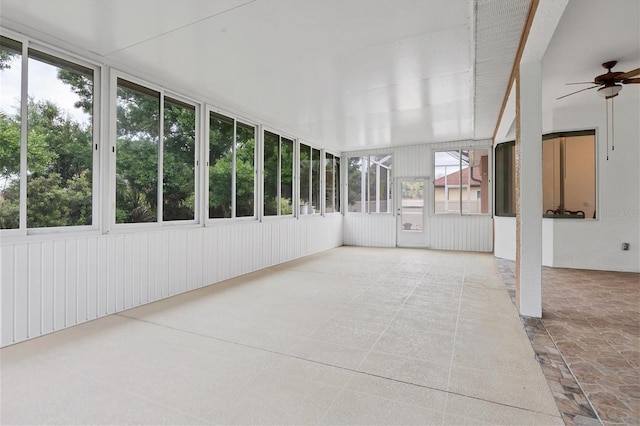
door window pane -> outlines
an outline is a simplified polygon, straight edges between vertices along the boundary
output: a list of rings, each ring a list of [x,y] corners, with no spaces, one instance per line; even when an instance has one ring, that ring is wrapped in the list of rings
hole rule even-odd
[[[310,187],[311,165],[311,148],[304,144],[300,144],[300,159],[299,163],[300,167],[300,214],[304,215],[312,213],[312,206],[310,202]]]
[[[280,201],[280,215],[291,215],[293,212],[292,204],[293,200],[293,178],[294,156],[294,141],[282,137],[281,142],[281,162],[280,185],[281,190]]]
[[[279,210],[278,194],[279,178],[279,161],[280,143],[279,136],[266,130],[264,133],[264,213],[265,216],[277,215]]]
[[[348,212],[360,212],[365,213],[367,212],[366,205],[367,196],[366,191],[366,182],[368,158],[366,157],[348,157]]]
[[[196,110],[194,106],[166,97],[164,104],[164,133],[163,156],[163,220],[167,221],[178,220],[193,220],[195,216],[195,154]]]
[[[310,214],[315,213],[320,213],[320,172],[321,167],[320,160],[320,150],[316,149],[312,149],[311,178],[311,196],[312,194],[311,204],[309,212]]]
[[[27,224],[28,228],[60,226],[90,225],[92,221],[93,111],[93,70],[78,65],[35,50],[29,50],[28,71],[29,86],[27,149]]]
[[[335,183],[335,173],[334,168],[335,164],[335,159],[333,155],[329,153],[325,153],[325,180],[326,184],[325,189],[325,213],[331,213],[336,211],[336,203],[335,196],[336,198]]]
[[[236,183],[236,217],[250,217],[255,216],[254,208],[255,178],[255,127],[240,122],[236,122],[236,142],[235,161]]]
[[[424,185],[424,181],[401,181],[401,193],[402,197],[401,204],[401,217],[402,229],[406,231],[423,231]]]
[[[0,151],[0,229],[19,229],[20,205],[20,174],[21,124],[20,109],[21,101],[22,43],[3,37],[0,40],[0,101],[0,133],[2,137]]]
[[[118,79],[117,96],[117,119],[116,128],[117,132],[116,169],[116,223],[136,223],[157,221],[158,173],[158,151],[160,120],[160,93],[122,79]]]
[[[234,120],[230,118],[212,112],[210,113],[209,144],[209,218],[230,218],[232,214],[232,184],[233,162],[233,144]]]

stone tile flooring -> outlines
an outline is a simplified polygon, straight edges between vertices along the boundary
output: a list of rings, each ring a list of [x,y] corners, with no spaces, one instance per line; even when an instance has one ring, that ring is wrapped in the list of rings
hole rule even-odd
[[[597,417],[606,425],[639,425],[640,420],[640,278],[638,274],[628,273],[565,269],[561,268],[543,268],[543,320],[526,318],[522,319],[532,344],[566,424],[593,424]],[[513,299],[515,294],[514,262],[497,259],[497,263]]]

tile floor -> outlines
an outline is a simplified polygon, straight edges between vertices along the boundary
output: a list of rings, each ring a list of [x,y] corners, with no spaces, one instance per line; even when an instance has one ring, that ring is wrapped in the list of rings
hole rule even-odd
[[[523,319],[534,349],[552,390],[553,395],[567,425],[579,424],[630,425],[640,425],[640,275],[636,273],[627,273],[556,268],[543,268],[543,316],[541,320]],[[515,293],[514,262],[496,259],[498,266],[511,293]]]
[[[1,350],[0,424],[502,424],[563,425],[563,420],[491,254],[341,247],[88,323]]]

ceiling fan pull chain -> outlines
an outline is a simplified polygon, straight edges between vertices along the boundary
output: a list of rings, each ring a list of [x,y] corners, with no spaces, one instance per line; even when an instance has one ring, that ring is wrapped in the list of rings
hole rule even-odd
[[[614,116],[615,118],[614,107],[614,98],[612,98],[611,101],[612,105],[611,122],[611,126],[612,146],[612,151],[616,150],[615,149],[615,138],[614,134],[615,130]]]
[[[608,104],[608,100],[605,99],[606,115],[606,142],[607,152],[606,159],[608,162],[609,158],[609,121]]]

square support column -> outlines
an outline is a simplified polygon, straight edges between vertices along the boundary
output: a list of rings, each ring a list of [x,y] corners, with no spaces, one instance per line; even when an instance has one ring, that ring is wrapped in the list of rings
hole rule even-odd
[[[542,108],[541,95],[541,65],[539,61],[520,63],[516,79],[516,299],[519,313],[524,316],[541,318],[542,314],[541,298],[542,238]]]

